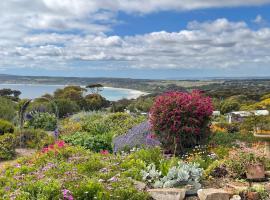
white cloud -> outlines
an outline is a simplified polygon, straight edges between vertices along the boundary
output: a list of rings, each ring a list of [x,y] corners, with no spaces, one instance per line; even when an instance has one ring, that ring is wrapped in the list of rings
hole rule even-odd
[[[270,58],[268,52],[270,52],[270,28],[262,28],[258,30],[252,30],[243,22],[231,22],[226,19],[218,19],[214,21],[200,22],[191,22],[186,30],[182,30],[178,32],[168,32],[164,31],[151,33],[143,35],[121,37],[119,36],[107,36],[104,34],[92,34],[80,35],[51,33],[53,34],[36,34],[25,37],[21,44],[14,48],[7,46],[2,46],[0,50],[0,60],[5,61],[0,63],[0,68],[12,65],[38,67],[42,66],[49,69],[57,66],[64,68],[65,66],[70,67],[70,63],[82,61],[87,63],[88,66],[97,65],[97,62],[102,63],[99,67],[108,69],[131,68],[151,68],[155,69],[166,68],[181,69],[185,68],[190,69],[209,68],[216,69],[220,68],[247,67],[252,67],[265,66],[270,64]]]
[[[1,0],[0,4],[0,69],[8,66],[19,67],[31,67],[52,69],[69,67],[74,63],[81,61],[86,62],[90,66],[96,62],[102,62],[101,68],[119,68],[123,67],[144,68],[201,68],[205,67],[216,68],[221,68],[250,65],[256,66],[270,64],[270,59],[267,53],[270,49],[270,28],[261,28],[255,31],[249,28],[245,22],[231,22],[226,19],[218,19],[214,21],[198,22],[194,21],[189,23],[186,29],[178,32],[169,32],[163,31],[129,37],[111,36],[106,35],[118,21],[116,14],[120,11],[132,14],[144,14],[166,10],[173,10],[180,11],[216,7],[257,6],[270,3],[270,0],[229,0],[223,1],[215,0],[109,0]],[[258,23],[264,19],[258,15],[254,22]]]

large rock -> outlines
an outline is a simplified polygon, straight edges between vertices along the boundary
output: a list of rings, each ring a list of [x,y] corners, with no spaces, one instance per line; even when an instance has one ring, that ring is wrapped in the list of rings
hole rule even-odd
[[[198,191],[198,196],[200,200],[230,200],[230,198],[231,194],[224,190],[220,189],[201,189],[199,190]]]
[[[183,200],[185,197],[186,189],[172,188],[165,188],[161,189],[152,189],[148,190],[148,191],[153,199],[156,200]]]

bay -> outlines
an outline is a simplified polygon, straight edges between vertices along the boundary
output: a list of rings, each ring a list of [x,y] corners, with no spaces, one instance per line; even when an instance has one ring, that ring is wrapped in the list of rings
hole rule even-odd
[[[19,98],[31,98],[29,99],[37,98],[47,93],[52,95],[54,91],[60,88],[63,88],[67,86],[63,85],[48,85],[28,84],[0,84],[0,89],[7,88],[9,88],[13,90],[18,90],[22,92],[22,93]],[[145,94],[146,93],[136,90],[120,88],[104,87],[103,91],[100,92],[100,94],[110,101],[116,101],[124,98],[129,99],[136,98],[140,96]]]

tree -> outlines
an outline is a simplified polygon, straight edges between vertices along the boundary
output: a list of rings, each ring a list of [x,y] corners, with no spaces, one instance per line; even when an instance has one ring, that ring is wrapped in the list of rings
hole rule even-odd
[[[213,111],[213,107],[211,99],[202,95],[199,91],[193,91],[192,93],[178,92],[169,92],[157,97],[150,112],[150,121],[154,132],[157,136],[167,151],[177,153],[181,153],[187,148],[192,148],[196,145],[200,144],[203,140],[207,138],[209,130],[209,122]]]
[[[14,120],[14,119],[16,116],[16,105],[12,100],[2,97],[0,97],[0,118],[3,119],[10,121]]]
[[[59,99],[55,100],[56,105],[57,105],[59,117],[62,118],[69,115],[73,114],[79,111],[80,109],[80,108],[77,104],[77,103],[68,99]],[[52,104],[51,107],[53,107]]]
[[[84,105],[85,103],[83,95],[83,93],[87,91],[87,90],[79,86],[68,86],[62,89],[57,89],[54,93],[54,99],[67,99],[76,103],[80,106],[81,109],[83,109],[85,105]]]
[[[87,110],[100,110],[102,108],[109,106],[110,103],[105,98],[98,94],[90,94],[85,97],[85,101],[86,105],[85,106]]]
[[[239,102],[235,100],[227,99],[229,100],[225,100],[221,105],[221,109],[220,110],[222,114],[228,113],[234,111],[239,111],[239,110],[241,106]]]
[[[90,84],[86,86],[87,89],[91,89],[89,90],[93,93],[91,94],[97,94],[102,91],[104,86],[101,84]]]

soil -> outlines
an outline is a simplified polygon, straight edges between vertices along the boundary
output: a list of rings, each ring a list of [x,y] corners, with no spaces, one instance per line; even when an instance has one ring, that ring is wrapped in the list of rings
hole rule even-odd
[[[4,166],[9,165],[11,165],[16,163],[16,159],[23,157],[27,157],[32,155],[37,151],[34,149],[27,149],[23,148],[19,148],[17,149],[16,150],[16,157],[12,160],[4,161],[0,161],[0,171]]]

